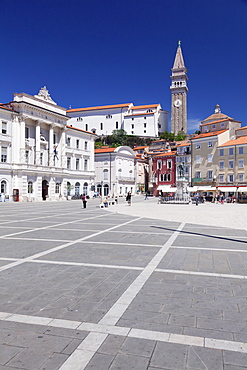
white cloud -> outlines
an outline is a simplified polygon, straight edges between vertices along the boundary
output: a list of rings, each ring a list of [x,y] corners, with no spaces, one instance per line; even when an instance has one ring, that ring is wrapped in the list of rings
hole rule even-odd
[[[202,119],[196,118],[191,118],[187,120],[187,130],[189,134],[194,133],[195,131],[200,129],[200,126]]]

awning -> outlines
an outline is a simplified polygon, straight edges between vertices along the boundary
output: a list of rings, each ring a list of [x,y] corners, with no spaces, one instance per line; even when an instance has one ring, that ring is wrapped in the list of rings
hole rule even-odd
[[[162,191],[163,192],[169,192],[167,193],[172,192],[176,192],[176,188],[172,187],[169,185],[159,185],[157,189],[158,190]]]
[[[233,187],[227,186],[220,186],[219,185],[218,190],[225,192],[238,192],[236,191],[243,192],[247,192],[247,188],[246,186],[238,187],[234,186],[236,187],[232,186]]]
[[[190,192],[205,191],[205,192],[212,191],[216,191],[216,187],[202,186],[196,186],[192,187],[187,187],[187,191]]]

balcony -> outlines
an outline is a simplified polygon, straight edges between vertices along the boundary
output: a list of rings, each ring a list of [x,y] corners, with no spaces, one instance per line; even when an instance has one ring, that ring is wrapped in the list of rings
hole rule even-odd
[[[135,182],[135,178],[133,177],[116,176],[116,179],[120,182]]]

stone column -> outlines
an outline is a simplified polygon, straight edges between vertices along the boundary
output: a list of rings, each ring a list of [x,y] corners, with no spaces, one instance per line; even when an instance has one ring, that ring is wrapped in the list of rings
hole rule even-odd
[[[20,163],[25,163],[25,118],[24,116],[20,116],[19,118],[20,126],[20,142],[19,140],[20,146]]]
[[[67,168],[67,164],[66,149],[66,133],[67,129],[66,127],[62,129],[61,138],[61,150],[60,154],[61,158],[61,167],[65,169]]]
[[[54,164],[53,159],[54,161],[54,146],[53,141],[54,129],[54,125],[51,124],[50,126],[49,135],[49,166],[53,166]]]
[[[17,164],[20,163],[20,129],[18,116],[13,115],[12,118],[12,162],[13,164]]]
[[[36,144],[35,161],[36,165],[40,165],[40,127],[41,123],[40,121],[36,121],[36,139],[35,144]]]

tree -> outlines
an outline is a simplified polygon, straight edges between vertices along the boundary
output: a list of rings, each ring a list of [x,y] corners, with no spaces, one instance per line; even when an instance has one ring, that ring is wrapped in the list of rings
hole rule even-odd
[[[111,134],[109,140],[111,143],[111,145],[116,146],[126,145],[127,136],[127,132],[125,130],[121,129],[117,130],[113,130],[112,132],[112,136]]]
[[[176,141],[181,141],[185,140],[186,136],[186,134],[182,131],[181,130],[175,138]]]

